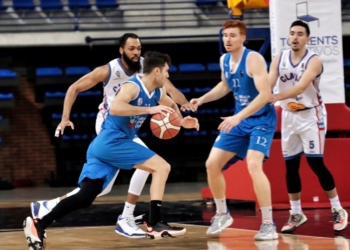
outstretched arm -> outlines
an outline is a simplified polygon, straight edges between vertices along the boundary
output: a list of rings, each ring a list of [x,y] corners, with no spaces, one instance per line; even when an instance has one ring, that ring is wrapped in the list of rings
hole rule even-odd
[[[188,101],[182,92],[180,92],[168,79],[165,81],[165,85],[164,85],[166,89],[168,94],[170,95],[172,100],[176,103],[181,106],[181,110],[185,111],[186,110],[196,111],[196,107]]]
[[[78,80],[69,87],[66,93],[65,100],[64,98],[63,112],[61,121],[57,127],[55,134],[56,137],[64,133],[65,126],[69,126],[74,130],[74,124],[70,120],[70,112],[78,94],[79,93],[90,89],[96,85],[101,82],[108,81],[109,71],[108,65],[104,65],[96,68],[91,72],[85,75]]]

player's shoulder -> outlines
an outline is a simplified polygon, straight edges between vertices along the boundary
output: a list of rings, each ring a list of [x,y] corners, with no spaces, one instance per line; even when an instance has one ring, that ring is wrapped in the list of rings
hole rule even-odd
[[[248,64],[254,64],[265,63],[265,59],[264,58],[259,52],[252,50],[248,50],[247,53],[246,59]]]

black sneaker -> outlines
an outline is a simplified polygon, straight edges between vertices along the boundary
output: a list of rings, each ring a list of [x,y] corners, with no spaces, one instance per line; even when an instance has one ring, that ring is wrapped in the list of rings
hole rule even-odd
[[[174,237],[182,235],[186,233],[186,229],[182,227],[171,226],[166,223],[167,222],[161,221],[156,224],[157,225],[151,226],[149,226],[145,221],[145,225],[147,229],[146,233],[146,237],[152,239],[158,239],[168,237]]]
[[[38,223],[38,220],[34,220],[30,217],[28,217],[24,220],[23,225],[24,233],[26,237],[27,243],[29,250],[44,250],[45,248],[44,240],[45,236],[45,232]]]

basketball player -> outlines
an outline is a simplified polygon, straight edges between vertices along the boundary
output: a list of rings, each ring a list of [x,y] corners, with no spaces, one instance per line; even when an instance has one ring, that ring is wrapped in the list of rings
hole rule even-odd
[[[90,73],[87,74],[69,87],[64,102],[62,120],[57,127],[55,135],[57,137],[64,132],[65,127],[69,126],[74,130],[74,124],[69,120],[71,109],[78,93],[85,91],[93,87],[103,81],[104,95],[102,103],[100,104],[95,126],[97,135],[101,129],[101,125],[105,118],[105,114],[121,84],[137,73],[143,73],[143,58],[140,56],[141,52],[141,45],[139,37],[135,34],[131,33],[127,33],[118,39],[119,50],[121,57],[111,61],[106,65],[98,67]],[[145,232],[135,225],[135,220],[140,217],[134,218],[134,207],[150,173],[137,169],[133,175],[131,180],[127,198],[122,215],[118,217],[117,225],[114,231],[129,238],[141,238],[145,237]],[[37,201],[31,203],[32,214],[34,218],[41,218],[53,209],[60,200],[73,195],[79,191],[79,187],[63,196],[47,201]],[[167,91],[174,100],[176,102],[181,105],[183,110],[190,110],[194,111],[193,105],[188,102],[183,94],[175,88],[169,80],[165,78],[165,86]],[[99,196],[109,193],[115,181],[111,181],[109,186],[104,189]],[[146,146],[136,135],[134,141]],[[118,171],[113,179],[117,178]]]
[[[288,233],[292,232],[299,226],[306,222],[307,218],[302,212],[300,200],[301,188],[301,182],[299,174],[300,161],[302,153],[305,153],[308,164],[313,171],[317,176],[322,187],[328,196],[331,204],[334,222],[334,231],[340,231],[346,228],[348,223],[348,214],[341,206],[334,182],[333,176],[324,164],[323,156],[326,131],[322,100],[319,90],[320,77],[323,70],[322,61],[319,56],[306,48],[309,41],[310,30],[307,24],[299,20],[291,24],[289,36],[290,49],[284,51],[273,59],[270,67],[269,80],[272,87],[277,83],[279,94],[273,95],[271,103],[279,101],[282,109],[282,150],[286,165],[286,179],[291,207],[289,221],[283,226],[282,232]]]
[[[29,249],[42,249],[45,235],[45,229],[56,220],[76,210],[90,206],[94,200],[110,183],[119,169],[140,169],[152,173],[152,181],[150,189],[150,217],[147,226],[147,237],[154,239],[181,235],[186,232],[186,228],[172,227],[162,220],[161,213],[161,206],[166,182],[171,166],[162,158],[146,147],[134,141],[134,137],[148,115],[159,113],[163,114],[176,112],[181,115],[177,105],[165,92],[164,83],[168,76],[168,71],[171,59],[168,55],[157,52],[146,52],[144,62],[144,75],[141,80],[139,74],[132,78],[122,85],[112,102],[106,114],[107,118],[103,123],[101,132],[91,143],[87,151],[87,161],[84,166],[78,182],[80,189],[77,193],[62,200],[46,215],[40,219],[26,218],[24,222],[24,229]],[[196,118],[188,117],[182,118],[181,127],[200,129]]]
[[[225,194],[225,182],[222,171],[224,165],[235,156],[244,159],[247,155],[247,166],[253,182],[254,188],[262,213],[262,224],[260,230],[255,236],[255,240],[269,240],[278,238],[272,216],[270,184],[262,168],[264,159],[269,156],[269,151],[275,130],[276,118],[275,110],[268,102],[271,97],[271,89],[268,83],[268,76],[264,58],[256,52],[248,49],[243,46],[246,36],[246,26],[242,21],[234,20],[228,20],[223,25],[223,41],[227,53],[220,58],[221,72],[221,81],[209,92],[197,99],[192,99],[191,102],[197,106],[220,99],[232,91],[235,99],[235,112],[233,116],[221,117],[222,121],[218,128],[220,133],[215,142],[206,162],[207,173],[209,185],[215,201],[217,211],[206,233],[210,235],[219,233],[224,229],[232,224],[233,220],[227,208]]]

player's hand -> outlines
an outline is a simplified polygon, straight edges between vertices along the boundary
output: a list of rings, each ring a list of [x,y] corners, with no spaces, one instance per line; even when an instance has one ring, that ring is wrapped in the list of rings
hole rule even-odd
[[[183,111],[190,110],[190,111],[195,112],[197,110],[197,106],[196,106],[193,104],[189,102],[184,104],[183,104],[180,109]]]
[[[196,99],[191,99],[190,103],[194,105],[196,109],[203,104],[203,102],[201,98],[194,98]]]
[[[223,120],[220,124],[218,128],[219,131],[220,129],[220,132],[227,133],[234,127],[238,125],[241,121],[242,119],[240,118],[236,115],[232,116],[226,117],[221,117],[222,121]]]
[[[67,126],[71,127],[72,130],[74,130],[74,124],[69,120],[61,120],[61,121],[58,125],[55,131],[55,137],[59,137],[60,133],[62,136],[64,132],[64,130]]]
[[[149,114],[153,115],[154,114],[160,113],[165,116],[167,116],[167,113],[171,113],[170,114],[175,112],[176,111],[172,108],[167,106],[161,105],[156,105],[158,106],[151,107],[149,110]]]
[[[199,126],[198,119],[190,116],[187,116],[183,118],[181,122],[181,126],[187,129],[195,128],[198,132],[199,129]]]
[[[275,104],[278,100],[279,101],[278,97],[276,97],[278,96],[273,94],[270,99],[269,103],[271,104]]]

